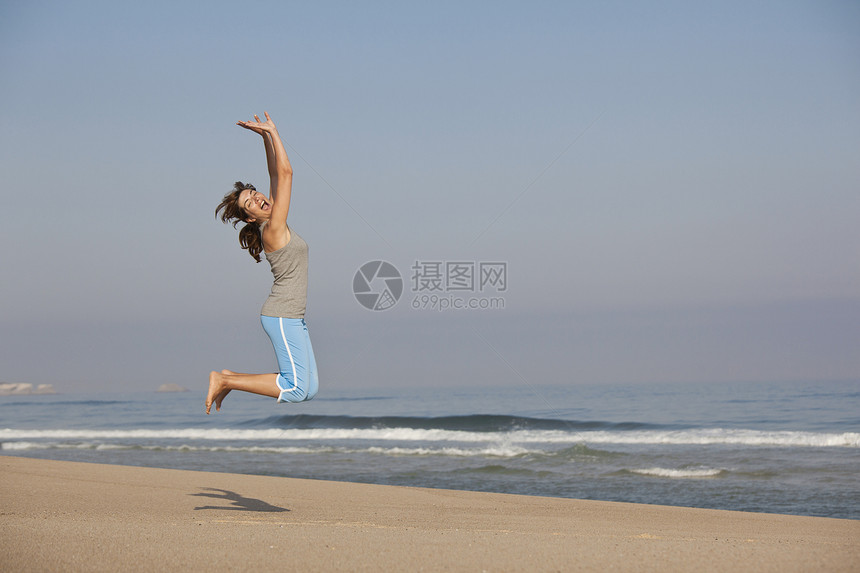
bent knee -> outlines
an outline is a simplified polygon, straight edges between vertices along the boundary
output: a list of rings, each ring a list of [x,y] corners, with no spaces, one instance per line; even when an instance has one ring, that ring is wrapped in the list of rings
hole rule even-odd
[[[306,394],[306,398],[305,396],[304,401],[309,401],[313,399],[317,394],[317,389],[313,388],[315,389],[309,390]]]
[[[292,387],[287,389],[282,389],[278,398],[278,402],[301,402],[308,399],[308,394],[307,389],[300,387]]]

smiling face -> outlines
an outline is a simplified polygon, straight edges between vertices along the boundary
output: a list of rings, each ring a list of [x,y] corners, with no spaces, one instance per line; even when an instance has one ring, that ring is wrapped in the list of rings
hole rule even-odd
[[[266,196],[251,188],[243,190],[239,195],[238,204],[244,209],[247,214],[247,221],[252,222],[259,220],[268,220],[271,215],[271,204]]]

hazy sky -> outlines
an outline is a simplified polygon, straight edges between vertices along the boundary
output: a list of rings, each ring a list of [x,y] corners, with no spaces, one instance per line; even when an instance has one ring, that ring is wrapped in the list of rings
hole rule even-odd
[[[324,390],[407,385],[521,387],[542,384],[860,379],[860,4],[852,1],[764,2],[340,2],[3,2],[0,6],[0,157],[6,210],[0,233],[0,381],[54,384],[60,390],[147,390],[169,381],[203,392],[209,369],[272,371],[276,361],[258,318],[272,275],[238,247],[236,231],[215,221],[214,207],[237,179],[267,186],[261,138],[234,125],[269,110],[287,144],[295,173],[290,223],[311,245],[308,315]],[[411,279],[415,262],[506,262],[508,287],[502,292],[442,292],[446,296],[502,297],[505,309],[436,311],[412,308],[422,300]],[[389,260],[405,278],[403,296],[391,310],[368,311],[352,295],[353,276],[362,263]]]

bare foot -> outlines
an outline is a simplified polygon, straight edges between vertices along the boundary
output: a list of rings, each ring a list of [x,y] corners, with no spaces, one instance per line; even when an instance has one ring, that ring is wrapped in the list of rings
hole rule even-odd
[[[221,404],[224,398],[230,393],[231,389],[226,387],[226,382],[224,385],[225,387],[215,398],[214,402],[216,406],[216,411],[220,411]],[[225,369],[221,371],[221,375],[235,375],[236,373],[229,370]]]
[[[229,391],[226,387],[226,382],[221,374],[211,371],[209,378],[209,386],[205,410],[208,415],[214,401],[216,404],[216,410],[220,410],[220,403]]]

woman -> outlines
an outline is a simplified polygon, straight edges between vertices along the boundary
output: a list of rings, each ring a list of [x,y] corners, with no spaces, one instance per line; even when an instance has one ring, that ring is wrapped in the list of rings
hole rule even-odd
[[[232,222],[234,228],[241,221],[246,223],[239,233],[240,244],[259,263],[262,251],[270,264],[274,279],[272,290],[261,311],[261,321],[275,348],[280,372],[269,374],[244,374],[225,370],[210,373],[206,409],[208,415],[213,403],[218,411],[223,400],[232,389],[278,398],[278,402],[299,402],[312,399],[317,394],[318,378],[313,351],[304,318],[307,288],[307,244],[287,223],[291,195],[292,169],[276,127],[266,112],[264,122],[256,114],[253,121],[239,121],[237,125],[260,134],[264,143],[270,182],[270,192],[268,197],[257,191],[254,186],[237,181],[232,192],[227,194],[216,210],[223,222]]]

